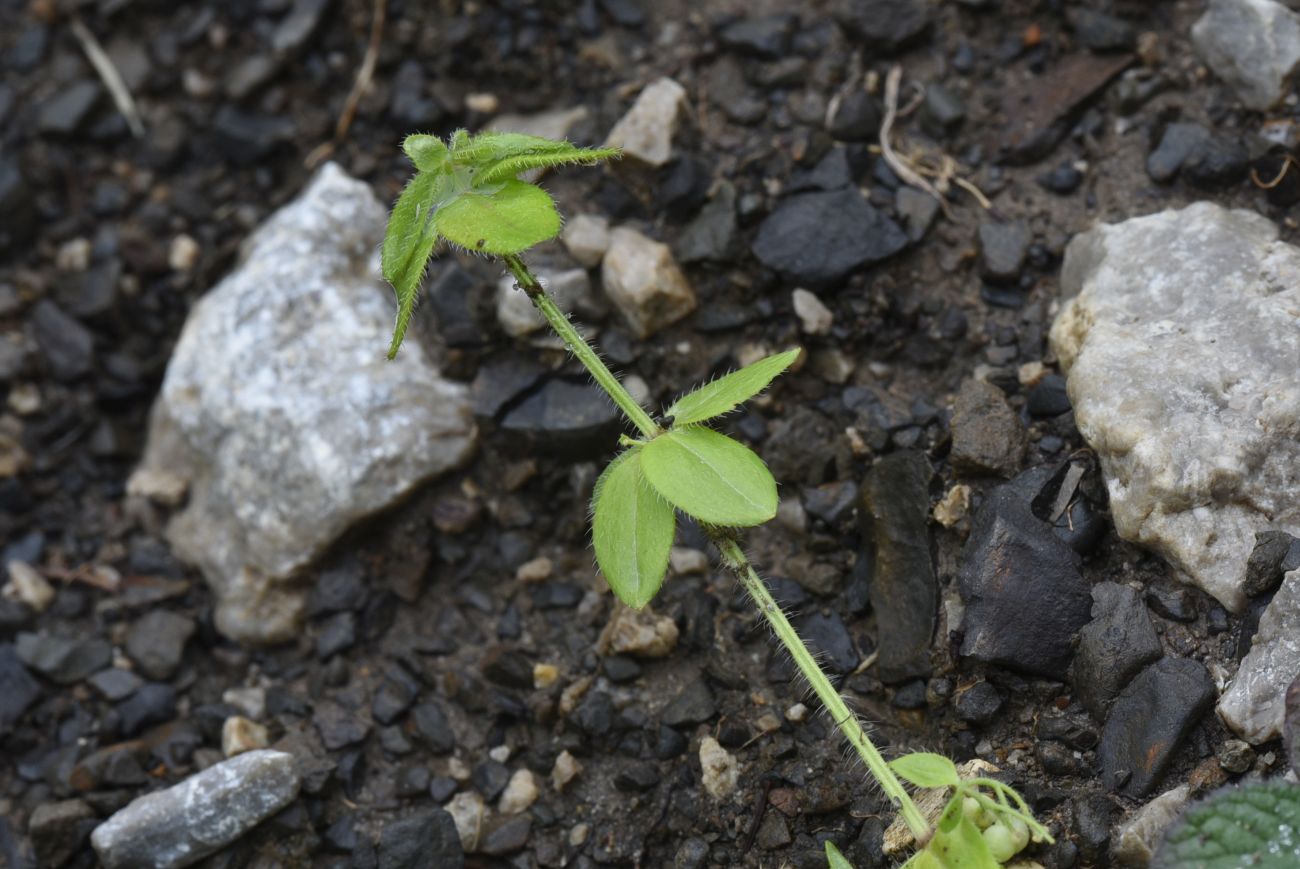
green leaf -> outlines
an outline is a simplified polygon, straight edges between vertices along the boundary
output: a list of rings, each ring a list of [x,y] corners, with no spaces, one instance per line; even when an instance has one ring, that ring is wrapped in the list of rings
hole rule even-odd
[[[633,448],[616,457],[598,479],[593,496],[593,541],[599,566],[614,593],[627,605],[637,609],[644,607],[657,593],[663,581],[675,532],[675,515],[672,507],[660,498],[646,482],[642,474],[640,448]]]
[[[1225,869],[1248,866],[1254,869],[1294,869],[1300,863],[1300,787],[1279,779],[1219,790],[1188,808],[1168,831],[1151,865],[1153,869]]]
[[[552,153],[574,148],[568,141],[550,139],[520,133],[499,131],[484,131],[471,135],[462,129],[452,135],[451,150],[452,159],[459,164],[469,166],[479,166],[524,154]]]
[[[932,753],[916,752],[899,758],[888,764],[898,775],[914,785],[925,788],[952,787],[958,786],[961,780],[957,769],[953,762],[944,756]]]
[[[936,826],[935,832],[924,850],[935,858],[942,869],[1000,869],[999,863],[994,859],[977,825],[964,816],[960,795],[949,801]]]
[[[646,480],[670,503],[702,522],[723,526],[742,527],[760,524],[772,518],[777,508],[776,484],[762,460],[747,447],[721,434],[703,427],[688,427],[667,432],[653,439],[643,448],[641,464]]]
[[[561,228],[560,216],[550,195],[537,186],[516,180],[509,180],[482,190],[473,188],[452,198],[437,209],[433,218],[439,234],[469,251],[496,255],[515,254],[556,236]]]
[[[744,368],[713,381],[678,399],[666,412],[674,421],[674,426],[683,426],[704,421],[727,413],[763,390],[795,361],[800,351],[796,349],[767,357]]]
[[[833,842],[828,840],[825,844],[825,849],[828,865],[828,869],[854,869],[851,863],[845,858],[837,847]]]
[[[475,183],[485,184],[507,179],[511,179],[523,172],[535,169],[550,168],[568,164],[581,164],[588,165],[617,156],[621,153],[619,149],[584,149],[569,145],[566,149],[543,153],[521,154],[503,159],[475,174]]]
[[[431,216],[436,188],[440,179],[437,174],[420,172],[405,187],[390,215],[381,251],[381,267],[384,278],[393,286],[398,304],[394,332],[387,358],[394,358],[407,330],[427,263],[437,242],[438,234]]]
[[[448,155],[448,149],[437,137],[425,134],[415,134],[407,137],[403,143],[403,151],[419,171],[438,171],[444,168]]]

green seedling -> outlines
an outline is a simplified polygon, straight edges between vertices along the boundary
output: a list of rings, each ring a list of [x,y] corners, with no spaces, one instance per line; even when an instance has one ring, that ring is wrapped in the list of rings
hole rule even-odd
[[[836,724],[923,847],[908,865],[949,869],[996,866],[1036,838],[1048,838],[1013,790],[990,779],[959,780],[952,762],[937,755],[911,755],[887,764],[786,617],[740,547],[738,529],[763,524],[777,513],[777,486],[765,464],[752,450],[708,425],[763,391],[799,358],[798,348],[775,354],[687,393],[665,410],[661,425],[635,401],[530,272],[519,254],[557,235],[562,221],[550,195],[518,174],[568,164],[591,164],[617,156],[617,150],[586,148],[521,134],[484,132],[472,136],[461,129],[444,142],[428,134],[409,136],[402,146],[417,171],[394,206],[382,250],[382,271],[396,293],[398,308],[389,358],[396,354],[405,336],[429,258],[440,239],[468,251],[499,257],[546,321],[638,432],[620,439],[623,449],[600,475],[593,494],[593,541],[600,570],[616,596],[630,607],[643,608],[656,596],[665,578],[678,511],[697,520],[719,551],[723,564],[738,579]],[[898,777],[920,787],[953,787],[954,796],[933,830]],[[962,812],[967,800],[981,810],[982,825]],[[827,853],[836,869],[848,863],[829,847]]]

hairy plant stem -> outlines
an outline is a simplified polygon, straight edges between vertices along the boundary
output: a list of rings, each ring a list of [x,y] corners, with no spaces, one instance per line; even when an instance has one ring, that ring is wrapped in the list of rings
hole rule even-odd
[[[705,528],[717,548],[726,567],[736,576],[839,728],[896,808],[919,844],[929,840],[931,830],[915,803],[864,731],[858,718],[847,706],[785,615],[745,555],[731,529]],[[648,438],[653,438],[663,431],[626,390],[550,297],[518,256],[508,255],[502,258],[518,284],[569,349],[628,418]]]

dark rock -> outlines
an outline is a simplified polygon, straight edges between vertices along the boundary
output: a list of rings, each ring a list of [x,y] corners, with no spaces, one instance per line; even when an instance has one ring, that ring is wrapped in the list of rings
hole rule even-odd
[[[28,832],[39,866],[56,869],[69,861],[84,845],[92,829],[99,824],[99,820],[92,808],[80,798],[58,802],[41,804],[32,812],[28,827]]]
[[[1146,669],[1133,680],[1113,703],[1098,749],[1103,783],[1107,788],[1134,798],[1144,798],[1156,788],[1184,738],[1213,702],[1215,695],[1213,683],[1204,665],[1189,659],[1164,658]]]
[[[1026,224],[1019,222],[1003,222],[990,220],[981,223],[978,229],[978,237],[981,260],[981,274],[990,281],[1009,283],[1017,280],[1024,265],[1033,235]]]
[[[765,444],[764,455],[774,476],[785,485],[819,485],[827,480],[828,456],[807,449],[808,443],[827,443],[834,439],[837,433],[831,421],[825,416],[810,408],[801,405],[788,412],[772,426]]]
[[[343,564],[323,571],[313,585],[308,603],[308,615],[316,616],[349,610],[359,610],[365,605],[367,594],[363,571],[359,563],[349,561]]]
[[[411,715],[411,721],[415,735],[432,754],[449,754],[455,747],[455,736],[446,715],[438,704],[432,701],[428,701],[415,707]]]
[[[1089,775],[1091,771],[1088,765],[1072,751],[1059,743],[1051,742],[1042,742],[1035,747],[1035,752],[1044,771],[1050,775],[1057,776],[1082,776]]]
[[[345,853],[352,852],[357,846],[362,836],[357,829],[357,823],[355,815],[349,814],[341,817],[328,826],[322,835],[322,842],[326,849],[336,852]]]
[[[923,105],[922,126],[938,139],[958,131],[966,116],[966,109],[961,99],[949,89],[940,84],[931,84],[926,89]]]
[[[686,753],[689,744],[685,736],[672,727],[665,724],[660,726],[656,733],[654,749],[654,756],[661,760],[669,760],[681,756]]]
[[[870,601],[876,613],[879,632],[876,674],[887,684],[931,675],[930,648],[938,608],[938,588],[932,560],[929,528],[929,483],[933,473],[926,455],[913,451],[902,451],[886,456],[870,470],[860,492],[864,537],[872,543],[873,561]]]
[[[981,285],[980,290],[980,298],[991,306],[1010,309],[1018,309],[1024,306],[1026,299],[1026,292],[1017,286],[995,285]],[[989,381],[994,381],[991,376]]]
[[[471,778],[475,789],[479,791],[486,801],[493,802],[498,798],[508,785],[511,778],[510,769],[502,763],[494,760],[488,760],[476,766],[473,771]]]
[[[90,372],[93,361],[93,336],[80,322],[69,316],[50,300],[41,300],[32,309],[31,322],[35,339],[44,356],[51,375],[58,380],[67,382],[81,378]]]
[[[252,166],[263,162],[281,148],[291,142],[296,134],[296,128],[291,118],[248,113],[230,106],[224,106],[215,113],[212,130],[215,143],[223,158],[237,166]]]
[[[600,0],[600,5],[613,21],[621,27],[637,28],[645,24],[646,14],[638,0]]]
[[[316,703],[313,710],[312,721],[316,728],[326,749],[330,751],[336,751],[361,742],[366,738],[370,730],[370,724],[353,711],[334,701],[323,700]]]
[[[442,803],[449,799],[459,789],[459,783],[454,779],[444,776],[435,776],[431,778],[429,785],[429,795],[435,802]]]
[[[27,241],[34,234],[36,223],[35,219],[34,201],[18,160],[0,151],[0,251],[19,246]]]
[[[831,136],[840,141],[869,143],[877,140],[882,120],[881,109],[873,97],[863,89],[853,89],[831,104],[827,129]]]
[[[552,378],[507,412],[501,423],[502,430],[523,436],[536,444],[538,448],[563,452],[585,453],[611,447],[617,437],[622,420],[616,408],[601,389],[588,380],[573,381],[563,378]]]
[[[846,147],[837,146],[830,149],[812,170],[798,173],[792,178],[786,188],[786,193],[793,193],[814,190],[830,191],[848,187],[854,183],[854,170],[849,160]]]
[[[27,710],[40,697],[40,685],[25,667],[11,644],[1,644],[0,649],[0,739],[4,738]]]
[[[45,59],[50,39],[50,28],[45,24],[33,21],[17,31],[12,40],[7,40],[6,51],[3,59],[6,66],[17,71],[25,72],[35,68]]]
[[[608,693],[601,691],[590,691],[573,712],[571,718],[574,724],[590,737],[598,737],[606,735],[612,730],[614,713],[613,703]]]
[[[1111,830],[1118,813],[1115,805],[1106,796],[1097,795],[1077,798],[1073,801],[1074,827],[1081,854],[1088,861],[1098,865],[1103,865],[1109,861]]]
[[[1071,162],[1066,162],[1039,176],[1036,180],[1039,185],[1050,192],[1060,195],[1067,195],[1073,193],[1082,183],[1084,176]]]
[[[969,688],[956,694],[953,702],[954,708],[959,718],[978,727],[988,726],[994,720],[1003,703],[1000,692],[990,682],[980,681]]]
[[[1009,477],[1015,474],[1023,461],[1027,445],[1024,427],[1002,390],[987,382],[972,379],[964,382],[955,402],[951,422],[952,436],[951,463],[958,474],[978,476],[993,474]]]
[[[196,624],[192,619],[167,610],[153,610],[136,621],[127,634],[125,645],[127,653],[146,677],[159,681],[169,679],[180,665],[185,645],[196,630]]]
[[[532,819],[528,814],[513,816],[501,822],[489,829],[481,845],[482,852],[490,856],[500,857],[520,850],[525,846],[531,833]]]
[[[1246,147],[1239,141],[1215,133],[1196,144],[1181,167],[1184,177],[1193,184],[1204,189],[1215,190],[1236,184],[1245,179],[1249,166],[1250,158]]]
[[[1092,621],[1082,628],[1074,663],[1073,680],[1077,697],[1098,720],[1103,720],[1111,704],[1133,677],[1145,667],[1161,657],[1162,647],[1138,592],[1128,587],[1109,582],[1102,582],[1092,588]]]
[[[672,161],[659,173],[655,187],[656,207],[674,221],[684,220],[697,212],[707,199],[712,177],[710,166],[694,154],[683,154]]]
[[[106,640],[95,638],[77,639],[46,634],[23,633],[18,636],[16,648],[18,658],[29,667],[41,675],[61,685],[73,684],[110,665],[112,661],[112,647]]]
[[[1157,586],[1146,589],[1146,602],[1157,614],[1177,622],[1188,623],[1195,621],[1197,617],[1197,611],[1195,594],[1189,588],[1177,588]]]
[[[1300,540],[1281,530],[1263,530],[1255,533],[1255,545],[1248,559],[1245,579],[1242,588],[1247,597],[1258,597],[1276,591],[1282,581],[1285,572],[1300,567]]]
[[[755,836],[755,843],[761,848],[768,851],[772,851],[787,847],[793,841],[788,824],[780,812],[768,811],[764,815]]]
[[[1081,556],[1090,553],[1100,541],[1106,527],[1105,519],[1079,485],[1087,471],[1086,464],[1068,461],[1060,465],[1030,504],[1035,516],[1051,525],[1056,534]]]
[[[795,620],[795,626],[800,636],[825,669],[833,674],[845,675],[853,671],[861,660],[847,629],[839,615],[832,611],[826,613],[813,612]]]
[[[324,660],[352,648],[357,641],[357,615],[350,611],[333,614],[322,622],[316,638],[316,654],[319,659]]]
[[[472,301],[474,294],[482,291],[482,284],[453,261],[447,261],[427,288],[429,303],[435,315],[439,332],[448,347],[472,347],[483,344],[486,338],[479,326]]]
[[[1058,416],[1071,410],[1071,403],[1066,390],[1066,379],[1059,375],[1047,375],[1032,387],[1027,395],[1026,408],[1032,416],[1041,418]]]
[[[930,24],[929,5],[921,0],[847,0],[838,17],[841,24],[851,36],[887,54],[895,52],[922,37]]]
[[[94,318],[110,312],[116,303],[116,288],[122,269],[122,262],[115,258],[95,265],[83,272],[61,277],[55,292],[55,299],[62,310],[76,318]]]
[[[1103,88],[1133,62],[1132,55],[1102,56],[1081,52],[1063,57],[1046,71],[1039,74],[1028,64],[1023,71],[1017,71],[1002,89],[1001,115],[1008,120],[1001,139],[1000,158],[1005,162],[1018,165],[1035,162],[1048,155],[1073,127],[1076,119]]]
[[[904,185],[898,188],[895,194],[895,210],[903,220],[909,240],[917,243],[925,236],[936,219],[941,207],[939,201],[933,196],[916,188]]]
[[[682,262],[717,261],[725,260],[733,254],[737,227],[735,187],[729,182],[722,182],[713,197],[683,229],[673,247],[677,259]]]
[[[115,707],[121,721],[121,732],[123,736],[132,736],[152,725],[167,722],[176,716],[176,692],[170,685],[151,682],[145,684],[128,698]]]
[[[788,197],[763,221],[753,245],[753,252],[763,264],[799,283],[820,287],[834,284],[856,269],[885,259],[901,251],[907,245],[907,237],[900,227],[872,206],[855,189],[802,193]]]
[[[460,869],[465,864],[465,856],[457,830],[451,815],[443,809],[431,808],[417,815],[386,824],[380,836],[378,869],[419,869],[432,866]]]
[[[1049,469],[1035,468],[992,491],[975,516],[972,531],[963,550],[957,584],[966,607],[961,655],[1023,672],[1063,681],[1073,653],[1072,636],[1090,620],[1091,602],[1088,585],[1080,574],[1078,555],[1054,534],[1051,528],[1032,513],[1029,503],[1052,475]]]
[[[1129,22],[1110,14],[1084,6],[1073,8],[1069,11],[1069,20],[1077,38],[1082,45],[1096,52],[1130,51],[1135,48],[1137,36],[1135,28]]]
[[[682,842],[675,853],[672,869],[703,869],[709,855],[709,843],[700,838],[692,837]]]
[[[306,44],[319,26],[332,0],[294,0],[291,10],[281,19],[271,36],[271,44],[274,51],[281,55],[291,53]]]
[[[67,136],[82,130],[99,100],[101,93],[101,86],[97,81],[90,79],[83,79],[74,82],[44,102],[39,108],[36,122],[38,130],[42,133]]]
[[[1218,762],[1222,769],[1231,774],[1238,775],[1244,773],[1254,765],[1256,758],[1256,753],[1253,747],[1241,740],[1231,739],[1224,742],[1219,748],[1216,755]]]
[[[792,34],[798,23],[797,16],[788,12],[762,16],[745,16],[731,21],[718,29],[717,36],[722,45],[736,52],[765,59],[780,59],[788,53]]]
[[[858,498],[857,488],[851,481],[838,481],[815,487],[804,487],[802,494],[802,501],[806,513],[834,528],[853,508]]]
[[[660,715],[663,724],[673,727],[704,723],[716,715],[716,703],[712,692],[702,678],[696,677],[689,680],[667,704]]]
[[[623,767],[614,778],[614,787],[626,792],[645,792],[653,789],[659,784],[661,777],[657,763],[648,761],[635,761]]]
[[[527,657],[517,651],[502,647],[495,647],[488,650],[480,666],[485,677],[490,681],[503,687],[527,690],[533,688],[533,666]]]
[[[923,680],[917,679],[902,684],[895,690],[890,703],[896,708],[913,710],[926,708],[927,703],[926,684]]]
[[[1171,123],[1166,126],[1157,145],[1149,154],[1146,161],[1146,170],[1151,179],[1158,182],[1166,182],[1172,180],[1198,147],[1210,137],[1210,132],[1201,125],[1193,123]]]
[[[1086,714],[1080,713],[1056,714],[1041,715],[1036,721],[1035,736],[1041,740],[1054,740],[1080,751],[1089,751],[1096,747],[1100,738],[1097,728]]]
[[[240,60],[226,73],[223,84],[224,93],[235,100],[242,100],[265,87],[276,75],[280,69],[280,62],[271,54],[251,54]]]
[[[530,596],[534,606],[540,609],[569,609],[575,607],[581,602],[583,595],[583,590],[578,586],[572,583],[556,582],[545,582],[534,585],[530,588]]]
[[[117,702],[128,697],[144,684],[143,680],[132,671],[116,668],[110,668],[101,671],[88,679],[88,683],[107,700],[111,702]]]
[[[416,695],[416,688],[407,680],[388,678],[373,697],[371,709],[372,717],[381,724],[388,725],[396,721],[412,704]]]

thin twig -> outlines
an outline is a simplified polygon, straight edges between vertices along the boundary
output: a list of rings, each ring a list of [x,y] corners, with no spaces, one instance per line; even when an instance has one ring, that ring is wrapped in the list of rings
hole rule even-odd
[[[355,117],[360,101],[371,85],[382,42],[386,18],[387,0],[374,0],[374,5],[369,39],[362,63],[336,123],[333,141],[323,143],[312,151],[305,160],[307,168],[312,168],[330,156],[345,140]]]
[[[952,217],[947,200],[936,188],[916,171],[894,151],[890,139],[893,125],[899,116],[898,98],[902,72],[901,64],[891,67],[886,79],[885,96],[885,114],[879,136],[882,155],[890,167],[901,180],[928,193],[938,201],[947,217]]]
[[[134,136],[141,139],[145,136],[145,127],[134,100],[119,72],[94,35],[75,14],[70,20],[70,27],[92,66],[109,92],[117,109],[121,113]]]
[[[1258,188],[1266,190],[1272,189],[1276,187],[1280,184],[1287,174],[1292,165],[1296,164],[1295,158],[1288,154],[1284,158],[1279,171],[1271,181],[1267,182],[1262,181],[1258,175],[1256,170],[1253,166],[1250,171],[1250,176],[1252,181]]]

